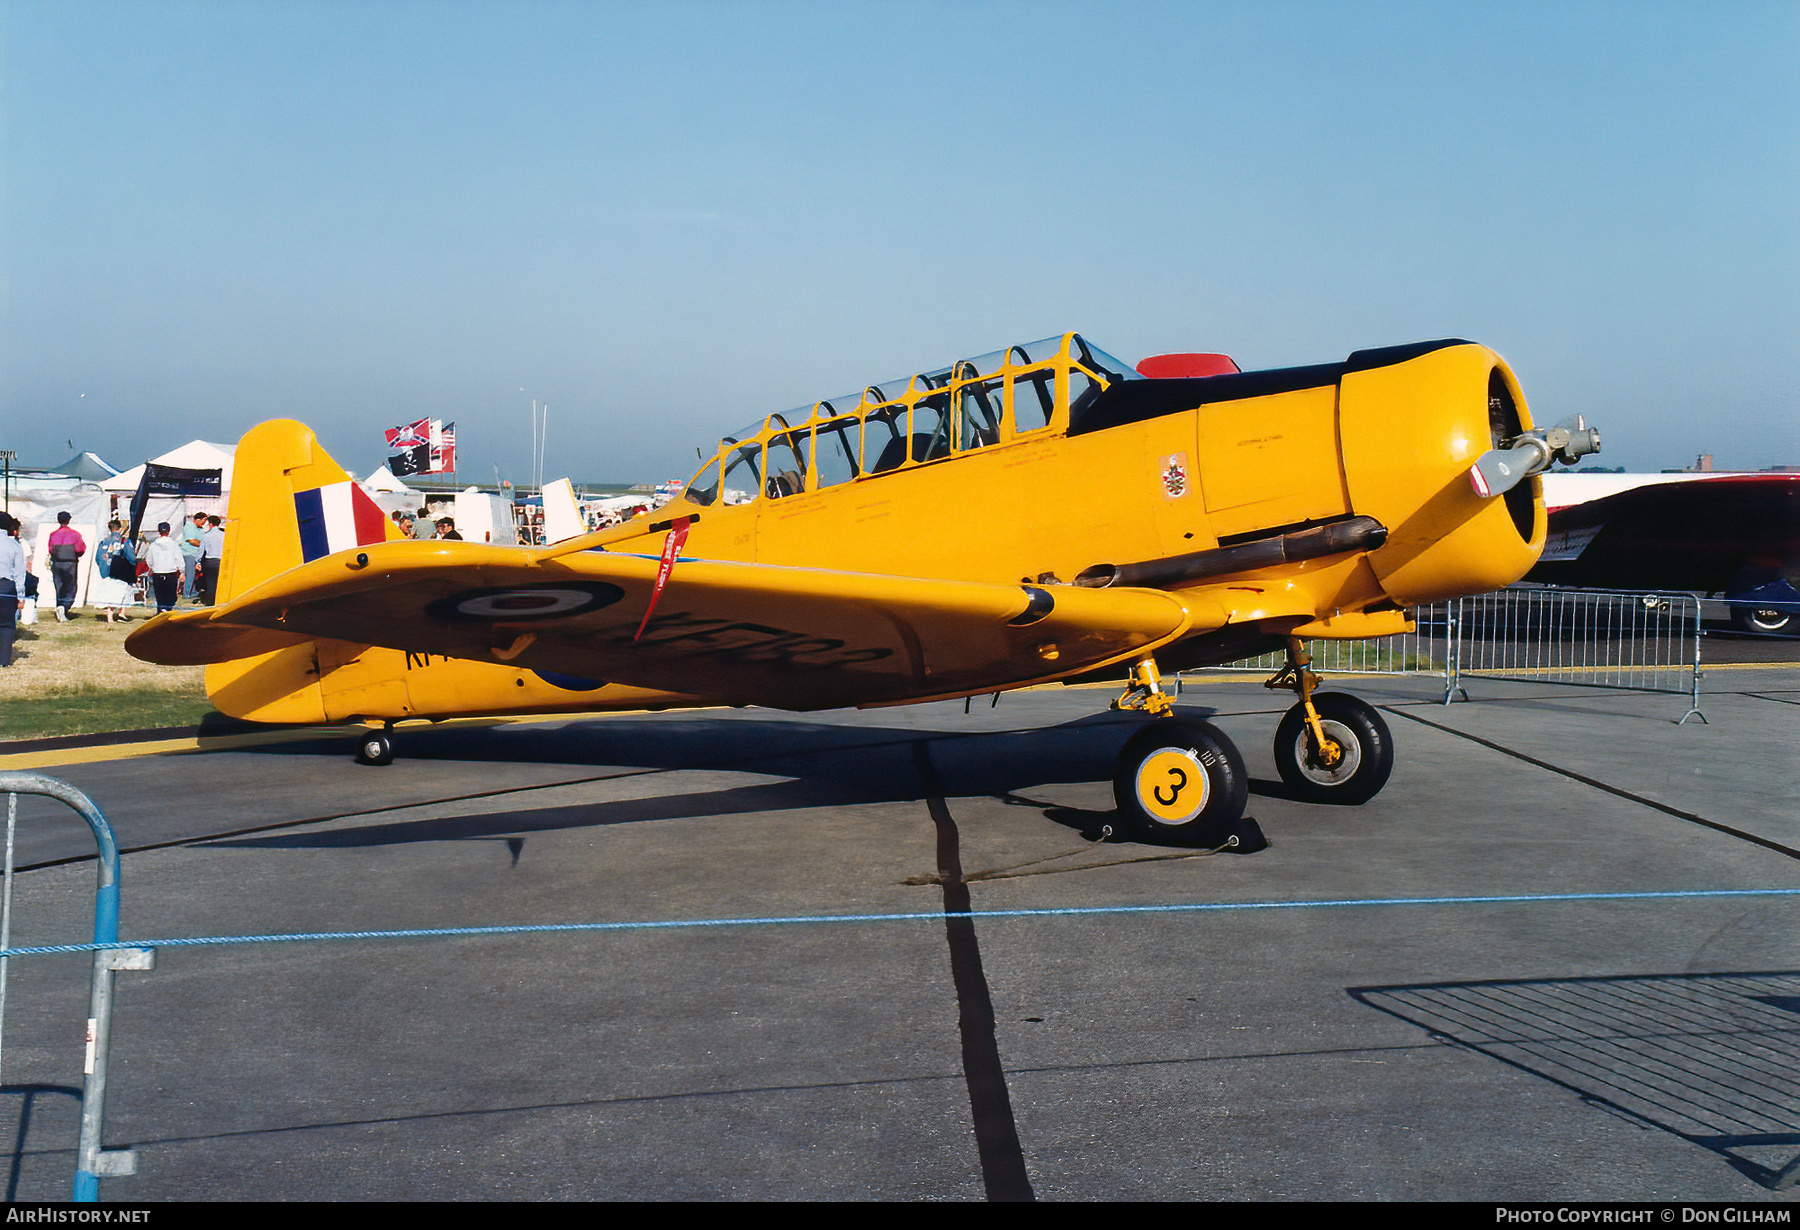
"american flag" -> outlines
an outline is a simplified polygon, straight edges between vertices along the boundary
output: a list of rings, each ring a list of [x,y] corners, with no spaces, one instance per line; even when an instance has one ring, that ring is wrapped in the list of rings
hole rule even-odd
[[[455,451],[456,447],[455,422],[442,423],[435,420],[431,420],[431,472],[453,472],[457,469]]]

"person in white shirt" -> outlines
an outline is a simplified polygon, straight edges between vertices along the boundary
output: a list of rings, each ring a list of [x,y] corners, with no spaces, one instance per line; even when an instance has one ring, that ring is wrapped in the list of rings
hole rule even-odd
[[[205,605],[210,606],[215,604],[225,538],[220,516],[214,515],[208,517],[208,527],[202,537],[200,570],[201,580],[200,601]]]
[[[0,667],[10,667],[18,614],[24,607],[26,572],[24,551],[16,537],[21,523],[8,513],[0,512]]]
[[[183,569],[183,556],[178,542],[169,536],[171,528],[166,521],[158,524],[158,537],[151,541],[146,551],[145,560],[151,573],[158,614],[175,609]]]

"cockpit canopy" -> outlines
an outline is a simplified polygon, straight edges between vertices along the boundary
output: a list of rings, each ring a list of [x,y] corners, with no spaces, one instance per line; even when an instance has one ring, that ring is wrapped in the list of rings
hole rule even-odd
[[[895,379],[767,417],[722,438],[714,455],[682,492],[682,500],[704,507],[791,496],[937,461],[1015,439],[1066,430],[1070,415],[1116,381],[1143,379],[1135,370],[1073,332],[963,360],[936,370]]]

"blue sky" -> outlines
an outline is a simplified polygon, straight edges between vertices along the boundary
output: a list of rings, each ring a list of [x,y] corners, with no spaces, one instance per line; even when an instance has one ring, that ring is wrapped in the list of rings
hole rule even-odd
[[[427,415],[458,421],[466,473],[527,476],[532,399],[550,403],[549,473],[610,482],[686,476],[697,445],[763,413],[1073,327],[1127,360],[1168,350],[1227,350],[1246,368],[1336,360],[1361,348],[1441,336],[1470,336],[1508,357],[1540,419],[1585,412],[1605,433],[1603,463],[1657,470],[1710,450],[1724,467],[1800,464],[1800,11],[1796,3],[1164,4],[40,3],[0,5],[0,446],[42,464],[87,447],[123,467],[196,436],[228,442],[265,417],[300,417],[352,471],[380,462],[380,428]]]

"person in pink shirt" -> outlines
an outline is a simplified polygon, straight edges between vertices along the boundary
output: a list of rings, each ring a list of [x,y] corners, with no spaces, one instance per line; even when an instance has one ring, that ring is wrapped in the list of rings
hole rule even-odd
[[[49,535],[48,545],[56,596],[57,619],[66,623],[77,594],[79,560],[86,550],[86,544],[82,536],[70,527],[71,516],[66,510],[57,514],[58,528]]]

